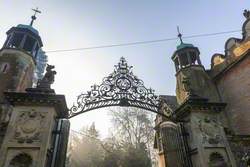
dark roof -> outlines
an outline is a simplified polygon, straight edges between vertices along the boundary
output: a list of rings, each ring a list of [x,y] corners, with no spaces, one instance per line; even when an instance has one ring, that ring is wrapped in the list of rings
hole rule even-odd
[[[185,43],[181,43],[181,44],[177,46],[177,50],[180,50],[187,47],[187,48],[191,47],[195,47],[191,44]]]
[[[41,38],[38,33],[36,33],[35,29],[27,28],[27,26],[22,26],[18,25],[17,27],[13,27],[7,31],[6,35],[7,33],[7,35],[13,32],[13,31],[18,32],[22,32],[27,33],[33,37],[37,40],[38,40],[38,42],[41,48],[43,45]]]
[[[29,25],[20,24],[16,26],[20,28],[24,28],[28,29],[34,33],[38,35],[39,35],[39,33],[36,29]]]
[[[164,100],[171,110],[174,111],[179,107],[179,103],[178,105],[176,96],[168,95],[160,95],[160,98]]]

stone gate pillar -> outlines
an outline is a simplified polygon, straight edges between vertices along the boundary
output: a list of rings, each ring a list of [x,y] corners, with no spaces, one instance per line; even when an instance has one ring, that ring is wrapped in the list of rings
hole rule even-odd
[[[176,120],[180,120],[182,127],[182,133],[186,144],[188,149],[188,154],[192,162],[192,167],[238,167],[236,164],[235,159],[233,155],[225,133],[224,127],[222,126],[220,114],[224,109],[226,105],[225,103],[217,102],[210,102],[206,99],[190,93],[188,99],[178,107],[175,111],[176,116]]]
[[[6,98],[9,103],[13,105],[13,109],[6,133],[0,151],[0,167],[11,167],[9,166],[17,167],[21,166],[30,167],[51,167],[53,162],[54,167],[62,167],[66,156],[67,141],[69,129],[69,124],[68,120],[62,118],[67,118],[68,114],[65,98],[63,95],[56,95],[53,90],[45,92],[38,88],[28,89],[26,93],[9,92],[5,93]]]

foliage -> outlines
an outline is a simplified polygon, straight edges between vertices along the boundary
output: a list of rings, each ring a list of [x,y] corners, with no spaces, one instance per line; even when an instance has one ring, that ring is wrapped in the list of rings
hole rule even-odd
[[[111,110],[112,121],[114,125],[115,129],[116,136],[118,136],[120,141],[124,143],[128,143],[136,147],[137,147],[142,143],[146,144],[152,143],[153,139],[154,139],[153,120],[153,116],[150,114],[145,112],[145,110],[133,108],[118,108],[115,110]]]

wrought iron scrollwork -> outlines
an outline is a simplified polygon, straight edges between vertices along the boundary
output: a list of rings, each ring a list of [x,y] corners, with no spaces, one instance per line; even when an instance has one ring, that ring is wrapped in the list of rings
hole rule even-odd
[[[82,113],[95,109],[108,106],[127,106],[136,107],[152,111],[153,112],[158,113],[159,107],[159,97],[154,94],[154,90],[150,89],[147,89],[144,85],[143,81],[133,74],[132,70],[132,66],[129,66],[124,58],[122,57],[119,63],[115,67],[114,72],[107,77],[105,77],[100,85],[93,85],[88,93],[80,94],[77,98],[77,103],[72,106],[70,110],[69,116],[70,118]]]

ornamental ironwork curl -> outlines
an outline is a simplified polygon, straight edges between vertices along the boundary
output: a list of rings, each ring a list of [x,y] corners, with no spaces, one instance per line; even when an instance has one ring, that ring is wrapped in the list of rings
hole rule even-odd
[[[107,77],[105,77],[100,85],[95,85],[91,86],[91,90],[86,93],[80,94],[77,98],[77,102],[71,108],[69,112],[69,118],[73,117],[77,115],[91,110],[109,106],[119,106],[136,107],[144,109],[160,114],[159,109],[159,97],[155,95],[153,90],[151,88],[147,89],[144,85],[143,81],[133,74],[132,70],[132,66],[129,66],[124,58],[122,57],[119,63],[115,67],[114,72]]]

